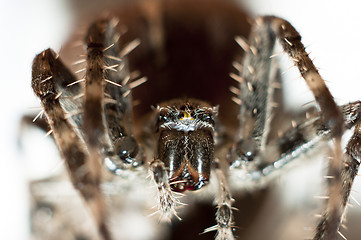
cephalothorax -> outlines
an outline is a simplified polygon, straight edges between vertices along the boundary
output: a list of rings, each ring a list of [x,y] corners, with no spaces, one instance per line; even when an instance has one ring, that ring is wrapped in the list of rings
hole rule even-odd
[[[173,191],[198,190],[208,183],[210,175],[211,167],[214,157],[214,146],[215,116],[216,110],[197,100],[177,100],[166,104],[166,107],[159,107],[159,117],[156,126],[159,137],[158,154],[157,158],[164,163],[169,172],[169,182]]]
[[[85,63],[84,69],[78,69],[79,81],[53,50],[47,49],[34,58],[32,86],[35,93],[40,99],[54,138],[67,167],[72,182],[90,209],[102,239],[118,239],[107,223],[107,212],[114,211],[105,202],[107,195],[102,187],[102,181],[108,184],[118,178],[122,181],[123,172],[142,170],[150,172],[158,193],[158,209],[163,219],[169,220],[173,215],[177,216],[176,208],[180,203],[176,196],[178,192],[197,191],[206,188],[213,175],[217,180],[216,201],[217,206],[216,225],[205,231],[217,230],[216,239],[234,239],[232,228],[238,224],[234,222],[232,211],[233,201],[227,180],[230,175],[242,174],[239,185],[248,182],[263,186],[271,176],[288,163],[314,148],[321,142],[333,139],[334,152],[329,164],[329,199],[326,209],[316,230],[314,239],[336,239],[341,220],[360,161],[360,101],[338,107],[305,50],[298,32],[285,20],[272,16],[260,17],[253,21],[251,29],[245,13],[232,2],[213,0],[161,0],[157,1],[139,1],[123,4],[116,10],[95,20],[85,35],[86,52],[76,51],[87,58],[76,62],[76,66]],[[314,95],[321,111],[307,112],[305,117],[293,119],[284,113],[280,94],[282,89],[273,51],[276,39],[291,58]],[[354,132],[344,154],[340,145],[344,129],[354,128]],[[63,55],[73,51],[70,47],[77,39],[72,39],[65,49]],[[227,95],[229,87],[235,96]],[[249,42],[243,39],[249,35]],[[224,172],[224,166],[231,168]]]

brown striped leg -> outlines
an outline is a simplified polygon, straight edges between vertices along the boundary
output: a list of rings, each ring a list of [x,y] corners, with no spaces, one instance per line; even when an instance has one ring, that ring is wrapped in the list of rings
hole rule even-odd
[[[232,163],[231,169],[237,169],[241,170],[246,169],[247,173],[243,175],[237,175],[237,170],[233,173],[237,179],[251,185],[261,187],[270,179],[279,174],[283,167],[292,162],[297,160],[301,156],[307,153],[317,150],[320,146],[322,142],[328,141],[332,138],[330,129],[325,127],[319,113],[315,113],[307,118],[288,129],[284,133],[273,140],[266,146],[265,150],[259,153],[256,157],[254,161],[248,161],[248,162],[238,159]],[[352,129],[360,117],[361,101],[350,103],[340,107],[342,111],[345,125],[347,129]]]
[[[240,121],[239,140],[232,148],[230,154],[230,160],[232,168],[241,169],[248,172],[246,174],[251,182],[255,182],[263,176],[259,174],[259,166],[263,166],[267,164],[263,159],[258,157],[265,151],[272,137],[279,128],[274,122],[274,118],[285,115],[282,108],[282,92],[279,72],[276,66],[277,62],[275,58],[271,58],[276,38],[272,33],[269,25],[258,25],[254,24],[250,36],[249,43],[240,37],[236,37],[236,41],[243,49],[246,52],[242,64],[237,62],[233,65],[239,71],[239,75],[233,74],[230,75],[239,83],[239,89],[234,88],[233,92],[238,96],[233,99],[240,107],[240,112],[239,117]],[[276,156],[275,160],[280,156]]]
[[[112,147],[111,151],[106,153],[109,157],[110,162],[106,166],[117,175],[121,169],[131,166],[136,168],[144,163],[143,151],[138,145],[133,135],[132,116],[132,101],[131,92],[133,88],[145,81],[145,77],[135,80],[128,69],[127,55],[141,43],[137,38],[128,43],[123,43],[120,31],[120,27],[115,17],[107,23],[105,38],[104,59],[105,64],[104,109],[105,124],[107,128]]]
[[[216,218],[217,225],[211,227],[204,230],[204,233],[216,230],[217,232],[215,239],[218,240],[235,240],[232,229],[234,222],[233,223],[232,203],[233,201],[230,190],[229,190],[226,178],[223,172],[220,168],[215,168],[213,172],[216,176],[218,181],[218,188],[216,200],[217,205]]]
[[[164,162],[156,159],[150,163],[150,171],[157,186],[158,190],[159,205],[158,207],[159,211],[155,213],[160,213],[160,221],[170,221],[173,215],[180,219],[180,218],[177,214],[176,209],[177,205],[181,205],[181,203],[176,199],[175,194],[171,189],[169,182],[168,172],[165,166]]]
[[[233,76],[240,84],[238,99],[235,99],[236,103],[238,100],[240,107],[240,133],[239,131],[240,140],[236,147],[236,151],[241,153],[252,152],[248,157],[245,153],[244,157],[250,160],[260,151],[266,146],[267,142],[273,115],[273,104],[275,100],[275,88],[278,84],[277,77],[277,71],[273,64],[274,59],[269,59],[273,52],[275,37],[267,33],[267,27],[263,26],[252,30],[250,37],[250,45],[248,46],[246,42],[239,37],[235,38],[238,43],[246,52],[240,72],[240,76]]]
[[[84,124],[83,129],[86,141],[89,146],[89,150],[91,154],[95,152],[97,155],[98,150],[105,144],[106,139],[103,139],[104,137],[105,128],[103,120],[104,113],[103,108],[104,80],[104,56],[103,52],[104,46],[104,41],[107,21],[99,21],[90,26],[86,39],[87,49],[87,63],[85,81],[85,90],[84,113]]]
[[[329,162],[329,175],[333,177],[330,179],[328,187],[329,191],[329,198],[327,208],[327,216],[325,220],[327,227],[324,234],[324,239],[336,239],[338,235],[338,229],[343,211],[340,207],[342,203],[343,193],[344,193],[342,180],[341,176],[344,165],[344,158],[342,152],[341,142],[344,124],[342,115],[323,79],[322,79],[301,42],[301,37],[297,31],[289,23],[282,19],[273,17],[265,17],[259,20],[265,24],[269,24],[287,54],[291,57],[314,96],[316,101],[320,107],[322,120],[326,128],[330,129],[334,144],[333,154]]]
[[[94,159],[89,154],[82,139],[76,132],[66,118],[65,113],[60,104],[58,91],[56,91],[55,84],[59,78],[66,76],[72,76],[52,50],[49,49],[36,56],[33,63],[32,76],[32,86],[35,93],[41,100],[48,123],[52,129],[55,141],[65,162],[74,187],[78,190],[90,208],[100,232],[101,237],[106,240],[111,239],[109,231],[106,226],[105,221],[106,216],[105,212],[103,196],[100,187],[100,174],[101,168],[99,159]]]
[[[274,47],[275,39],[279,39],[280,43],[284,50],[291,58],[305,80],[321,110],[321,120],[325,128],[329,129],[334,143],[334,152],[329,164],[329,173],[332,177],[329,183],[329,199],[327,209],[327,216],[326,223],[328,226],[324,234],[325,239],[336,239],[342,213],[340,206],[342,201],[343,187],[341,179],[341,175],[344,161],[341,146],[341,140],[344,126],[342,113],[336,104],[324,81],[320,76],[316,68],[309,57],[301,41],[301,36],[289,23],[282,19],[271,16],[256,19],[251,35],[251,45],[249,46],[250,58],[257,61],[247,63],[247,57],[244,66],[248,66],[248,69],[243,69],[243,78],[240,79],[242,88],[248,88],[247,92],[254,92],[263,85],[258,86],[247,76],[258,74],[259,71],[266,71],[265,76],[270,72],[268,65],[265,68],[260,65],[265,60],[268,62],[265,58],[269,57]],[[247,156],[248,153],[242,153],[244,147],[240,141],[237,151],[247,158],[253,157],[262,146],[262,141],[266,132],[267,123],[263,120],[258,120],[259,110],[265,110],[270,109],[266,107],[259,109],[254,102],[261,100],[269,103],[269,96],[264,93],[266,91],[261,91],[257,96],[255,101],[250,101],[251,105],[247,107],[252,114],[244,119],[242,124],[243,128],[241,133],[253,141],[245,145],[255,146],[251,156]],[[245,97],[241,93],[240,98],[242,105]],[[256,134],[259,128],[261,134]],[[262,138],[259,144],[259,135]],[[263,48],[257,48],[260,44]],[[241,107],[241,115],[243,107]],[[264,40],[269,38],[269,41]],[[246,126],[246,131],[243,127]]]
[[[135,82],[130,82],[131,77],[127,69],[126,55],[140,43],[136,40],[121,48],[118,41],[120,36],[117,32],[115,20],[109,21],[105,20],[96,22],[90,28],[86,40],[88,46],[87,65],[85,83],[84,124],[84,135],[91,152],[95,151],[94,156],[100,153],[105,159],[107,168],[117,174],[130,166],[136,167],[143,164],[143,155],[139,148],[137,143],[132,135],[131,112],[131,103],[130,92]]]
[[[258,20],[265,24],[269,24],[277,38],[278,38],[284,50],[290,57],[299,70],[313,94],[317,103],[321,109],[321,114],[326,127],[331,129],[332,135],[336,141],[339,141],[343,132],[343,118],[341,113],[324,81],[321,77],[301,42],[301,37],[291,24],[282,19],[274,17],[265,17]]]
[[[345,115],[346,125],[348,127],[354,126],[354,132],[346,147],[346,151],[344,154],[344,158],[342,162],[342,169],[340,176],[336,175],[332,165],[331,165],[329,170],[331,178],[328,178],[329,184],[331,186],[330,190],[330,201],[332,201],[332,191],[338,191],[338,189],[332,189],[336,185],[332,183],[338,180],[341,184],[340,202],[335,202],[329,203],[325,212],[323,213],[322,218],[316,229],[316,234],[313,240],[330,239],[335,239],[337,235],[336,234],[344,235],[338,229],[344,218],[345,210],[347,204],[349,200],[353,183],[358,171],[361,159],[361,150],[360,146],[361,142],[361,124],[360,117],[361,111],[360,102],[356,103],[347,105],[347,107],[342,109],[344,113],[350,113]],[[342,219],[334,219],[334,216],[341,214]],[[335,178],[339,176],[339,179]],[[334,233],[335,229],[337,233]]]

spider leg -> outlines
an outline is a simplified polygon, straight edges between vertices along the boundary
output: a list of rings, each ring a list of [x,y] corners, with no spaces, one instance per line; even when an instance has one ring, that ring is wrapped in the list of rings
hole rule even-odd
[[[291,58],[305,80],[321,110],[320,115],[320,120],[323,126],[330,131],[329,133],[333,140],[334,146],[334,152],[329,164],[329,173],[332,178],[329,182],[329,198],[325,223],[325,231],[322,235],[322,239],[335,239],[337,235],[338,230],[342,213],[340,208],[344,192],[342,180],[342,172],[344,160],[341,147],[341,140],[343,133],[344,126],[342,113],[336,104],[324,81],[320,76],[316,68],[309,57],[301,41],[301,36],[289,23],[282,19],[270,16],[257,19],[252,30],[250,50],[245,59],[246,66],[251,66],[243,70],[240,80],[241,84],[241,93],[240,97],[241,107],[240,112],[242,116],[241,122],[242,126],[240,133],[244,137],[237,145],[233,151],[246,162],[254,159],[259,152],[263,152],[267,146],[267,136],[271,115],[268,110],[270,109],[270,99],[272,91],[269,83],[268,88],[262,88],[264,84],[273,81],[267,74],[271,74],[270,67],[273,62],[265,58],[270,58],[274,45],[276,39],[278,38],[284,50]],[[266,103],[264,107],[259,108],[256,102]],[[261,65],[266,63],[266,67]],[[261,111],[266,113],[258,113]]]
[[[233,200],[224,174],[220,168],[216,168],[214,171],[218,180],[218,192],[216,202],[217,200],[217,209],[216,213],[217,231],[216,240],[221,240],[225,239],[230,240],[235,239],[233,235],[232,226],[233,222],[232,205]]]
[[[331,192],[339,190],[332,189],[333,186],[332,181],[340,181],[342,187],[340,196],[342,200],[332,205],[329,204],[325,212],[323,213],[322,218],[317,227],[314,240],[329,239],[335,239],[337,233],[341,234],[338,229],[345,215],[345,209],[350,196],[351,190],[354,180],[357,175],[361,160],[361,150],[359,146],[361,141],[361,132],[360,109],[360,102],[357,102],[357,106],[350,104],[341,110],[345,113],[351,113],[358,116],[352,118],[354,124],[354,132],[347,145],[346,150],[343,156],[342,166],[340,176],[335,175],[341,179],[335,179],[333,170],[329,168],[329,175],[333,177],[329,179],[329,186],[330,198],[332,197]],[[350,118],[346,117],[346,126],[349,127]],[[333,216],[337,216],[341,214],[341,219],[334,219]],[[336,234],[334,233],[335,229],[338,230]]]
[[[105,66],[104,71],[105,80],[104,93],[104,110],[105,124],[107,127],[112,148],[107,154],[111,161],[107,166],[109,169],[117,174],[120,170],[130,166],[137,167],[144,163],[143,152],[133,136],[132,120],[132,109],[131,92],[133,88],[139,84],[143,83],[147,79],[143,78],[132,81],[134,77],[129,72],[128,68],[127,55],[140,44],[140,40],[136,39],[128,43],[123,43],[120,41],[121,37],[119,33],[120,31],[117,20],[114,18],[107,24],[105,36],[104,61]]]
[[[55,87],[55,82],[60,78],[67,76],[71,79],[74,80],[71,74],[66,68],[61,61],[57,58],[52,50],[48,49],[36,56],[33,63],[32,74],[32,86],[35,93],[41,100],[47,120],[53,132],[54,138],[65,162],[74,186],[80,193],[90,208],[94,216],[101,235],[103,239],[111,239],[109,231],[106,226],[105,221],[105,211],[103,198],[100,186],[100,164],[99,159],[94,160],[84,146],[84,142],[74,129],[67,119],[64,111],[60,104],[59,95]]]
[[[240,128],[238,133],[240,140],[237,147],[237,151],[241,151],[252,148],[254,154],[263,149],[266,144],[268,134],[269,134],[272,117],[272,104],[274,96],[275,88],[273,85],[276,81],[276,74],[278,73],[271,68],[274,59],[270,59],[271,54],[272,55],[275,37],[262,30],[255,29],[250,34],[251,44],[245,48],[240,37],[235,40],[247,51],[243,61],[243,66],[249,66],[242,69],[241,76],[237,79],[240,83],[239,101],[240,105]],[[250,155],[249,158],[254,157]]]
[[[161,215],[160,220],[165,221],[170,221],[173,214],[179,219],[181,218],[177,215],[176,209],[175,209],[177,205],[181,204],[175,197],[174,193],[171,189],[169,181],[168,172],[163,162],[155,158],[150,164],[150,170],[158,189],[159,199],[159,206],[158,208]]]
[[[239,158],[232,162],[231,168],[240,170],[244,169],[247,173],[243,176],[238,174],[237,178],[241,177],[243,181],[253,185],[262,187],[270,179],[278,174],[278,171],[288,164],[310,151],[318,147],[323,142],[331,140],[331,130],[325,126],[319,113],[315,113],[296,125],[287,130],[276,139],[272,140],[263,151],[258,154],[253,161],[245,161]],[[356,133],[356,124],[360,116],[361,102],[357,101],[352,103],[347,104],[340,107],[342,111],[346,129],[350,129],[355,127],[355,135]]]
[[[259,172],[256,166],[263,165],[264,160],[257,157],[267,149],[272,134],[273,122],[273,118],[277,116],[277,111],[281,111],[281,107],[275,108],[282,103],[280,78],[278,70],[274,67],[276,59],[272,58],[276,37],[272,32],[269,25],[263,25],[254,24],[249,39],[250,39],[248,44],[238,36],[236,40],[241,47],[246,51],[241,68],[238,68],[240,72],[239,76],[233,76],[240,84],[238,98],[236,101],[240,106],[240,115],[239,113],[240,125],[238,136],[239,141],[232,147],[230,155],[230,161],[233,168],[241,168],[247,171],[246,178],[252,180],[258,180],[263,177]]]
[[[276,96],[276,87],[279,83],[277,79],[278,75],[278,71],[273,71],[272,64],[274,60],[269,58],[272,54],[275,37],[271,37],[262,31],[255,31],[254,28],[250,35],[252,43],[250,48],[240,37],[235,38],[238,43],[246,52],[243,61],[243,66],[249,66],[248,68],[242,67],[241,72],[241,76],[230,75],[240,83],[238,98],[234,101],[240,105],[240,114],[239,112],[240,126],[238,134],[239,141],[235,144],[231,150],[231,162],[236,163],[238,158],[243,162],[251,163],[259,152],[265,148],[270,132],[272,120],[273,108],[272,104],[275,100]],[[218,214],[223,207],[218,205],[217,218],[218,223],[222,223]],[[220,199],[225,200],[224,196],[227,196],[225,188],[223,194],[219,190]],[[232,219],[232,208],[229,209],[230,222]],[[222,188],[222,181],[220,181],[220,188]],[[220,180],[223,177],[219,176]],[[233,176],[231,171],[231,177]],[[230,225],[227,227],[230,229]]]
[[[340,206],[342,205],[344,189],[343,190],[342,174],[342,170],[344,166],[344,157],[342,153],[341,141],[344,127],[342,114],[335,102],[331,94],[324,81],[319,74],[316,68],[309,57],[301,41],[301,37],[297,31],[289,23],[282,19],[273,17],[266,17],[262,19],[265,24],[269,24],[272,30],[279,40],[286,53],[291,57],[314,96],[316,101],[320,107],[322,120],[326,128],[330,129],[334,144],[334,150],[333,155],[329,162],[329,175],[332,176],[328,184],[329,194],[329,198],[327,208],[327,212],[325,221],[327,226],[321,239],[335,239],[338,235],[338,230],[343,212],[341,211]]]
[[[361,140],[360,118],[361,110],[361,101],[350,103],[340,107],[343,114],[344,124],[347,130],[353,128],[354,132],[347,145],[345,153],[343,154],[340,181],[342,185],[341,200],[335,207],[337,209],[327,208],[322,216],[322,220],[318,223],[316,234],[314,240],[328,239],[332,239],[328,233],[330,231],[338,230],[340,224],[345,213],[346,205],[350,196],[351,188],[358,171],[360,163],[361,151],[359,144]],[[267,158],[268,164],[263,166],[259,165],[259,169],[249,174],[257,177],[258,181],[260,176],[266,177],[276,172],[287,164],[296,159],[299,155],[304,154],[316,147],[323,141],[332,139],[332,131],[325,126],[320,115],[318,115],[302,123],[296,127],[288,131],[276,141],[270,144],[260,158]],[[330,223],[330,218],[336,214],[331,211],[339,211],[341,215],[340,219],[336,219]],[[330,182],[336,180],[330,169],[328,175],[328,185],[333,186]],[[329,189],[330,192],[335,190]]]
[[[132,80],[127,68],[127,64],[126,55],[139,44],[139,40],[134,40],[121,49],[118,41],[120,37],[116,30],[116,20],[110,20],[112,21],[104,20],[94,23],[90,28],[86,40],[88,47],[85,92],[84,115],[84,134],[86,134],[86,142],[99,153],[98,149],[104,149],[101,153],[105,158],[105,162],[108,169],[119,175],[122,169],[127,169],[130,165],[136,167],[143,164],[143,154],[133,136],[131,120],[132,119],[131,90],[134,86],[134,82],[129,82]],[[142,81],[145,79],[139,79],[136,81]]]

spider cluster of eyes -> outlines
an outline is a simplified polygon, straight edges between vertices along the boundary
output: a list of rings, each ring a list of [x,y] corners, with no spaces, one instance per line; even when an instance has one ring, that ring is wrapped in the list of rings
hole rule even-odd
[[[218,110],[217,107],[210,108],[206,107],[198,107],[194,109],[188,105],[186,105],[179,108],[180,109],[169,107],[158,107],[157,109],[159,112],[159,117],[156,125],[160,128],[174,129],[178,131],[183,131],[187,132],[190,131],[194,131],[199,128],[206,127],[210,127],[214,129],[215,120],[214,118],[217,114]]]

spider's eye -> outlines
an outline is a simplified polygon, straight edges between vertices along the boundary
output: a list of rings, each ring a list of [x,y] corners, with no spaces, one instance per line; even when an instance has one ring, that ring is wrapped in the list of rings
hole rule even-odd
[[[166,121],[168,119],[166,115],[164,114],[160,114],[159,116],[159,120],[160,120],[163,121],[161,120]]]
[[[192,113],[188,112],[181,112],[180,114],[179,112],[178,119],[181,120],[194,120],[194,116],[193,118]]]
[[[253,161],[255,158],[258,152],[257,153],[256,143],[250,140],[243,140],[238,143],[236,147],[236,151],[237,155],[241,160],[246,161]]]
[[[132,163],[138,152],[138,146],[134,138],[132,137],[127,136],[117,139],[114,143],[114,149],[116,153],[122,161],[124,161],[128,163]]]
[[[159,112],[158,123],[163,123],[168,121],[172,119],[172,112],[170,111],[165,111],[163,110]]]
[[[202,111],[202,112],[196,114],[196,118],[204,122],[208,122],[209,123],[214,124],[214,119],[212,114],[211,113]]]

